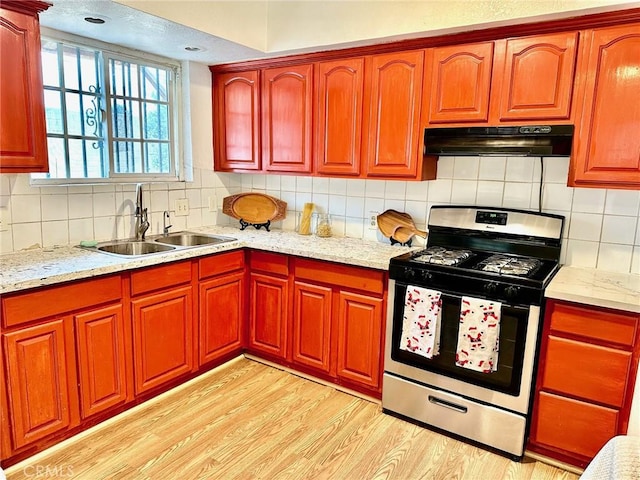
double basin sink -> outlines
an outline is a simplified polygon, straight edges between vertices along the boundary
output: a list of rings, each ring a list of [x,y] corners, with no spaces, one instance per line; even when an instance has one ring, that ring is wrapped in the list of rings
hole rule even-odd
[[[235,238],[216,235],[184,231],[163,235],[155,236],[145,240],[117,240],[99,243],[94,247],[88,249],[104,253],[122,256],[139,256],[160,253],[165,253],[186,248],[202,246],[208,246],[230,242],[236,240]]]

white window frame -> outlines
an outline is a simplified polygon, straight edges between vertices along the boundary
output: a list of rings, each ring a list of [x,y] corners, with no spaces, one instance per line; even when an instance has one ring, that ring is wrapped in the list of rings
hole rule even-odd
[[[105,104],[103,110],[103,126],[109,166],[109,178],[36,178],[32,174],[30,184],[36,186],[51,186],[140,183],[165,182],[185,182],[185,165],[183,139],[184,109],[182,103],[183,99],[182,70],[180,62],[178,61],[139,51],[42,27],[41,32],[42,39],[55,42],[61,42],[74,46],[89,48],[102,51],[103,60],[101,65]],[[161,67],[171,70],[173,78],[173,86],[168,93],[171,106],[169,132],[173,160],[170,173],[164,174],[144,173],[138,174],[122,173],[115,173],[114,163],[110,97],[106,97],[111,87],[111,80],[108,74],[108,64],[110,59],[143,63],[152,67]]]

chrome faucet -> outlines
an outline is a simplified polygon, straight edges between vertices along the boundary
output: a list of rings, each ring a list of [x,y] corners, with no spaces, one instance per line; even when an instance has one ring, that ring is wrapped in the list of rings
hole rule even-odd
[[[169,234],[169,229],[173,226],[171,225],[167,225],[167,222],[170,221],[170,215],[169,211],[165,210],[163,213],[163,235],[166,236]]]
[[[136,240],[145,240],[145,234],[148,229],[150,225],[148,219],[147,208],[143,208],[142,195],[142,184],[138,183],[136,186],[136,207],[135,211],[136,223],[135,231],[136,235]]]

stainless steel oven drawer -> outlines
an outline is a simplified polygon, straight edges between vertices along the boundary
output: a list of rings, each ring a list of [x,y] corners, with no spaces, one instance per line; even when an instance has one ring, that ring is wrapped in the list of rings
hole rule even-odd
[[[493,407],[474,402],[447,392],[419,384],[385,373],[383,378],[382,401],[382,408],[489,446],[516,456],[522,456],[524,452],[524,440],[526,425],[525,417]]]

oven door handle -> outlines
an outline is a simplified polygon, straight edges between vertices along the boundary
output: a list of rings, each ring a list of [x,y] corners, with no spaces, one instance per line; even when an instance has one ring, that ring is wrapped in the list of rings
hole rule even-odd
[[[518,312],[525,313],[529,312],[530,306],[513,305],[506,302],[500,302],[503,309],[509,309],[514,310]],[[442,298],[456,301],[456,303],[460,303],[464,295],[460,295],[447,293],[442,293]],[[493,301],[498,302],[498,300],[494,300],[487,298],[488,301]],[[483,296],[479,298],[484,298]]]
[[[428,397],[429,402],[443,407],[448,408],[460,413],[467,413],[468,408],[462,405],[459,405],[443,399],[436,397],[430,394]]]

